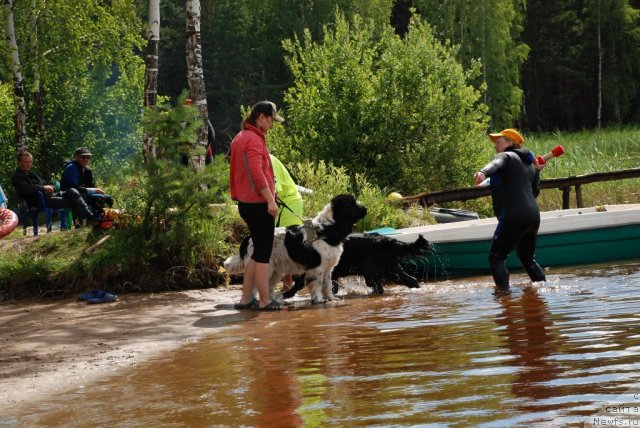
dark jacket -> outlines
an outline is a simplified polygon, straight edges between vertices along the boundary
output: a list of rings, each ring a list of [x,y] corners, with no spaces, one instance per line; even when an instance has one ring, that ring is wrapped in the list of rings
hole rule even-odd
[[[540,191],[540,182],[539,171],[533,167],[534,154],[525,148],[509,148],[505,151],[497,154],[493,160],[481,169],[486,177],[491,177],[492,198],[494,214],[498,217],[522,218],[539,218],[539,210],[535,200]]]
[[[88,168],[83,170],[81,165],[77,161],[73,161],[66,164],[61,178],[60,185],[61,190],[67,190],[70,188],[75,188],[82,194],[87,194],[87,188],[93,188],[95,187],[92,170]]]
[[[42,192],[43,196],[45,194],[44,187],[45,183],[38,175],[31,171],[26,173],[17,168],[12,178],[12,183],[19,197],[28,203],[28,205],[37,207],[41,204],[38,196],[38,192]]]

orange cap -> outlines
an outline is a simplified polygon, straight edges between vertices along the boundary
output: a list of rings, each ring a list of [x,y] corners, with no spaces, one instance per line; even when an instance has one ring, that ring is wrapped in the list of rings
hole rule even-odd
[[[489,139],[495,143],[500,137],[504,137],[508,138],[518,145],[524,145],[524,139],[520,133],[517,130],[510,128],[502,130],[500,133],[489,133]]]

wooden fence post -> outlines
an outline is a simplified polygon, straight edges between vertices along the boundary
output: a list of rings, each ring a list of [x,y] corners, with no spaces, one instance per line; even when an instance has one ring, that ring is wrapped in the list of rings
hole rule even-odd
[[[576,198],[577,204],[577,208],[583,208],[583,202],[582,197],[581,186],[582,185],[578,184],[575,186]]]
[[[563,209],[569,209],[570,207],[570,193],[571,189],[570,186],[566,186],[561,188],[561,189],[563,193],[562,197]]]

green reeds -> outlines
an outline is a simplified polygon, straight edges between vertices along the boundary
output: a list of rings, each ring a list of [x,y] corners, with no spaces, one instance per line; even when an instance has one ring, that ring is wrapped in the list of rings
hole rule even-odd
[[[550,160],[542,173],[542,179],[568,177],[621,170],[640,167],[640,126],[566,133],[558,132],[550,134],[533,134],[527,136],[526,146],[538,154],[545,154],[558,144],[565,148],[565,154],[561,157]],[[584,206],[594,206],[606,204],[640,203],[640,179],[621,180],[586,184],[581,186]],[[562,209],[562,192],[558,189],[544,189],[537,200],[542,210]],[[572,189],[570,201],[571,207],[576,207],[575,189]]]

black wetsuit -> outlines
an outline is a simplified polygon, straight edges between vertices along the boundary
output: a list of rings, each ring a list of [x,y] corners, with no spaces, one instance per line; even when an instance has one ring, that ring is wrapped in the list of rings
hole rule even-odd
[[[494,233],[489,255],[489,261],[496,287],[509,288],[509,273],[506,267],[506,258],[515,248],[521,264],[530,277],[532,281],[546,281],[545,274],[535,260],[535,251],[537,234],[540,223],[540,212],[535,200],[540,191],[539,171],[534,168],[533,164],[534,156],[528,149],[509,147],[503,152],[496,155],[493,161],[484,166],[480,171],[487,177],[491,177],[492,199],[494,213],[498,219],[498,225]]]

